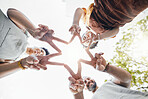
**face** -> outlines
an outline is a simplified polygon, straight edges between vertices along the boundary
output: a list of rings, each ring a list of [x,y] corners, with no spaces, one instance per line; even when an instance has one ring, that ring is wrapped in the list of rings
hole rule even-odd
[[[89,77],[85,79],[84,82],[86,86],[86,87],[89,91],[93,91],[96,87],[96,82],[92,79],[90,79]]]
[[[27,48],[27,49],[26,53],[30,55],[35,55],[36,56],[41,55],[41,56],[45,55],[45,53],[43,49],[39,48]]]
[[[91,31],[86,31],[86,32],[83,37],[82,40],[87,42],[84,43],[86,44],[89,44],[90,40],[88,39],[91,39]],[[89,41],[86,41],[87,40]]]

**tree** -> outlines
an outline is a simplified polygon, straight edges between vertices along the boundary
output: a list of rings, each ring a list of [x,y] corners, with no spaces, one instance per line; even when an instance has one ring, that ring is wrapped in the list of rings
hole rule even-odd
[[[111,60],[110,62],[113,64],[117,65],[117,66],[122,68],[128,71],[132,75],[131,88],[134,89],[145,92],[148,92],[148,58],[145,56],[140,56],[137,58],[136,59],[133,55],[134,52],[132,51],[137,48],[139,48],[135,45],[137,44],[136,41],[140,41],[143,38],[147,38],[147,45],[148,43],[148,15],[147,17],[141,20],[136,24],[130,28],[126,30],[125,29],[123,33],[122,31],[123,36],[122,39],[121,39],[116,43],[115,47],[115,54]],[[147,46],[148,48],[148,45]]]

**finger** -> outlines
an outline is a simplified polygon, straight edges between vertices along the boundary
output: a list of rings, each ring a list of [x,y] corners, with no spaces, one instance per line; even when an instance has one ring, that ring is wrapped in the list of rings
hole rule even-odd
[[[53,53],[55,54],[50,54],[44,57],[50,58],[61,55],[61,53]]]
[[[82,67],[80,62],[78,62],[78,69],[77,74],[80,79],[81,77]]]
[[[45,65],[37,64],[37,66],[44,70],[47,70],[47,67]]]
[[[52,65],[60,65],[64,66],[64,63],[54,62],[49,62],[48,60],[47,64]]]
[[[86,61],[88,60],[81,59],[81,62],[86,63],[84,64],[92,65],[91,61]]]
[[[29,64],[29,68],[32,69],[39,70],[41,69],[31,64]]]
[[[73,34],[73,35],[70,41],[68,42],[71,43],[73,41],[76,35]]]
[[[54,49],[60,53],[61,53],[61,50],[51,41],[49,42],[48,42]]]
[[[75,78],[75,74],[69,66],[65,64],[64,67],[66,68],[73,78]]]
[[[75,94],[78,93],[77,91],[72,89],[73,88],[70,88],[71,92]]]
[[[70,77],[68,78],[71,83],[75,83],[77,81],[72,77]]]
[[[79,33],[80,33],[81,29],[79,26],[76,26],[76,32]]]
[[[77,35],[79,39],[81,44],[82,44],[82,39],[80,35]]]
[[[71,31],[72,31],[73,27],[73,26],[68,30]]]
[[[42,28],[48,27],[48,26],[40,24],[38,25],[41,29]]]
[[[56,37],[52,37],[54,38],[52,39],[62,43],[67,44],[68,44],[68,42]]]
[[[26,62],[30,64],[33,64],[34,57],[33,56],[29,56],[26,58]]]

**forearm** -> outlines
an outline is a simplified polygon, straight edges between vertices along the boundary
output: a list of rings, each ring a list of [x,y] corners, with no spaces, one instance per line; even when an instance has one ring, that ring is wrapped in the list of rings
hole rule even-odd
[[[31,22],[24,14],[17,10],[12,8],[10,8],[9,10],[8,8],[7,14],[8,16],[17,26],[27,30],[33,37],[34,35],[34,31],[36,28],[35,27]]]
[[[99,35],[99,40],[105,39],[111,37],[116,36],[114,35],[118,34],[119,30],[118,26],[117,28],[115,28],[112,30],[108,30],[105,32]]]
[[[74,95],[74,98],[77,99],[84,99],[83,92],[84,91],[80,92]]]
[[[131,74],[125,70],[123,70],[123,69],[112,65],[108,65],[107,73],[108,73],[113,76],[118,80],[121,81],[118,83],[130,83],[131,79]]]
[[[13,73],[19,70],[21,70],[21,68],[19,68],[18,63],[19,62],[13,62],[15,63],[10,63],[0,64],[0,78],[1,78],[8,75]]]
[[[79,22],[83,13],[84,13],[83,9],[79,8],[77,8],[74,15],[73,24],[75,24],[79,25]]]

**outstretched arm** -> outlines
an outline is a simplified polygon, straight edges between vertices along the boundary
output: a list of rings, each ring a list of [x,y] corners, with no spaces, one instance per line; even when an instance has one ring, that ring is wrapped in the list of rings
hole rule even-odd
[[[93,56],[89,50],[89,48],[86,48],[85,50],[91,59],[93,59]]]
[[[116,33],[117,35],[119,31],[119,27],[115,28],[111,30],[108,30],[103,33],[98,36],[100,36],[99,39],[100,40],[112,37],[116,36]]]
[[[13,73],[19,70],[21,70],[21,68],[19,68],[18,63],[19,62],[13,62],[15,63],[10,63],[0,64],[0,78],[1,78],[8,75]]]
[[[35,31],[36,28],[35,27],[31,22],[24,14],[17,10],[13,8],[9,8],[7,12],[8,17],[21,29],[26,29],[34,38],[35,34],[32,32]]]
[[[77,8],[74,15],[73,20],[73,24],[70,28],[69,30],[73,35],[69,42],[70,43],[73,41],[76,36],[78,36],[78,37],[80,41],[81,44],[82,42],[82,38],[81,40],[80,34],[81,28],[79,26],[79,22],[81,18],[81,17],[84,13],[83,9],[79,8]]]
[[[124,70],[121,68],[108,64],[106,66],[106,61],[101,55],[103,54],[100,54],[96,57],[98,58],[97,63],[98,68],[96,68],[100,71],[104,71],[115,77],[115,80],[113,82],[120,85],[127,87],[129,87],[131,82],[131,74],[125,70]]]
[[[79,21],[80,21],[82,15],[84,14],[84,10],[80,8],[77,8],[75,12],[73,20],[73,24],[75,24],[79,25]]]

